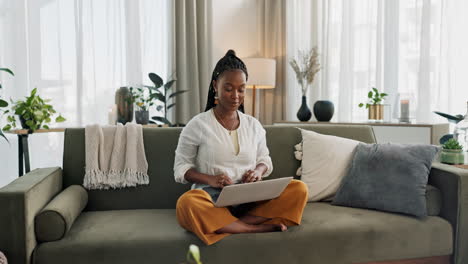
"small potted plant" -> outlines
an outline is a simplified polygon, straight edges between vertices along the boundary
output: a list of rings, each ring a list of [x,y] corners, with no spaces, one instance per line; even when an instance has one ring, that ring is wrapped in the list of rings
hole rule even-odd
[[[368,93],[368,102],[364,104],[365,103],[361,103],[360,102],[359,107],[363,107],[365,106],[368,111],[368,119],[370,120],[374,120],[378,121],[383,120],[383,107],[382,103],[385,98],[385,97],[389,95],[385,93],[381,93],[376,89],[378,88],[373,87]]]
[[[132,95],[132,100],[135,104],[136,105],[138,110],[135,111],[135,115],[136,123],[144,125],[148,124],[149,120],[149,108],[154,105],[153,97],[151,97],[152,92],[150,88],[144,86],[142,87],[130,87],[130,91]]]
[[[463,149],[459,142],[453,138],[451,138],[442,145],[442,150],[440,156],[440,160],[442,163],[453,164],[463,164],[464,162],[464,158]]]
[[[16,116],[18,116],[23,129],[28,129],[32,133],[38,129],[42,128],[49,129],[48,125],[52,121],[52,117],[56,112],[52,105],[48,103],[52,100],[48,99],[44,99],[37,95],[37,88],[32,90],[30,95],[25,98],[25,100],[19,100],[15,102],[11,101],[11,110],[6,110],[2,112],[7,115],[7,124],[3,127],[2,131],[7,131],[11,129],[16,127]],[[56,123],[64,122],[66,119],[60,115],[54,119]]]

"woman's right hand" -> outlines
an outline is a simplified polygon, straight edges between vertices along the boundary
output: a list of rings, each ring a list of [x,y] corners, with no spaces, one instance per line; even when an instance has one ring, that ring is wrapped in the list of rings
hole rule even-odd
[[[233,184],[233,183],[230,177],[225,174],[220,174],[213,176],[209,177],[210,179],[208,184],[212,187],[217,188],[222,188],[225,186]]]

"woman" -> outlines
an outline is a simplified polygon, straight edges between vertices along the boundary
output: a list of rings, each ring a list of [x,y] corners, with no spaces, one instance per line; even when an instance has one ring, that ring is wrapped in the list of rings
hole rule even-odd
[[[300,225],[303,210],[307,201],[307,188],[305,184],[294,179],[282,193],[280,197],[267,201],[245,204],[240,206],[219,208],[215,207],[212,201],[224,186],[241,182],[245,183],[259,181],[271,174],[273,168],[266,142],[265,131],[260,123],[254,118],[243,113],[243,105],[248,74],[245,64],[236,56],[234,51],[229,50],[224,57],[219,60],[213,72],[205,112],[199,114],[189,121],[182,131],[176,151],[174,169],[176,181],[182,183],[193,183],[192,190],[185,193],[178,199],[176,208],[177,218],[182,227],[196,234],[203,242],[210,245],[231,234],[280,231],[287,231],[287,226]]]

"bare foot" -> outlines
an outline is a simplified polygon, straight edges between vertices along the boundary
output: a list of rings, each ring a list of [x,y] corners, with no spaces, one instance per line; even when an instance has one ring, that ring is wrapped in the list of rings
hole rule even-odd
[[[258,225],[259,229],[260,230],[256,232],[283,232],[287,230],[287,226],[283,224],[260,224],[262,225]]]
[[[261,224],[271,219],[269,218],[262,217],[260,216],[256,216],[247,214],[241,217],[238,219],[247,224],[253,225],[256,225]]]
[[[274,232],[282,232],[287,230],[287,226],[283,224],[265,224],[253,225],[247,224],[239,220],[236,221],[219,229],[214,232],[219,234],[224,233],[229,233],[233,234],[240,233],[251,233]]]

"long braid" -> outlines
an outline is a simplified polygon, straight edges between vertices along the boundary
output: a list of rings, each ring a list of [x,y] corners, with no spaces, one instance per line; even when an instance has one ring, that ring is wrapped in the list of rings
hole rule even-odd
[[[213,86],[213,81],[218,79],[224,71],[241,70],[246,74],[246,81],[248,78],[248,74],[247,69],[245,65],[241,59],[237,57],[234,50],[228,50],[225,56],[218,61],[212,74],[212,78],[211,78],[207,101],[205,111],[209,110],[215,106],[215,96],[216,92]],[[244,106],[242,103],[239,107],[239,110],[244,114]]]

